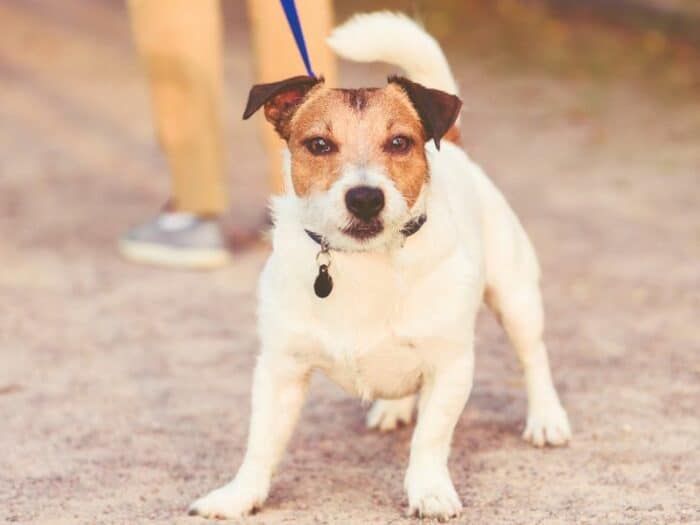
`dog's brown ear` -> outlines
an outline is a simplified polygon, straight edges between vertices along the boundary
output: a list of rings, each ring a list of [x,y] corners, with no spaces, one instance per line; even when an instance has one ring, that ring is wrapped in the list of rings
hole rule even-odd
[[[248,101],[242,119],[247,119],[263,106],[266,119],[273,124],[276,130],[284,139],[288,139],[288,131],[285,125],[291,117],[296,108],[310,90],[324,79],[307,76],[296,76],[281,81],[265,84],[259,84],[252,87],[250,91]]]
[[[411,81],[404,77],[396,76],[390,76],[388,81],[398,85],[405,91],[419,115],[426,133],[426,140],[433,139],[437,148],[440,149],[440,140],[454,124],[458,116],[463,102],[457,96],[435,89],[427,88],[420,84]]]

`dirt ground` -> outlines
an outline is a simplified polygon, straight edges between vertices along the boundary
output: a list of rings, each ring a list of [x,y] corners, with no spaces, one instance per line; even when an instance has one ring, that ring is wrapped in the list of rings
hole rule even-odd
[[[265,244],[237,253],[232,267],[211,273],[176,272],[127,264],[116,255],[115,240],[129,226],[153,214],[166,198],[167,179],[151,133],[146,92],[132,52],[122,5],[73,0],[62,2],[0,1],[0,327],[0,521],[39,524],[197,524],[204,520],[184,516],[187,504],[230,478],[242,458],[249,416],[250,376],[257,348],[254,320],[256,278],[269,249]],[[574,439],[568,448],[538,450],[521,441],[526,401],[518,364],[498,325],[485,313],[478,329],[476,384],[455,435],[450,469],[466,509],[456,523],[495,524],[638,524],[700,523],[700,108],[699,99],[673,94],[663,98],[624,78],[603,85],[530,72],[504,72],[449,48],[466,105],[463,121],[466,147],[505,192],[530,233],[541,257],[548,319],[547,336],[555,378],[573,426]],[[365,408],[323,378],[317,378],[264,510],[244,521],[251,524],[301,523],[356,524],[415,523],[402,515],[406,503],[402,485],[412,428],[384,436],[364,429]],[[227,24],[228,140],[234,202],[229,223],[254,224],[262,218],[266,193],[264,166],[254,124],[238,121],[251,76],[242,8],[233,4]],[[377,84],[386,69],[343,65],[346,85]]]

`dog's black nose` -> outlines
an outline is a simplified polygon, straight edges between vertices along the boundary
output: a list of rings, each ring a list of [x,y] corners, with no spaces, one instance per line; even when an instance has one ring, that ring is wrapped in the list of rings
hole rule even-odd
[[[345,196],[346,206],[351,213],[362,220],[367,221],[377,216],[384,206],[385,202],[382,190],[378,188],[366,186],[359,186],[349,190]]]

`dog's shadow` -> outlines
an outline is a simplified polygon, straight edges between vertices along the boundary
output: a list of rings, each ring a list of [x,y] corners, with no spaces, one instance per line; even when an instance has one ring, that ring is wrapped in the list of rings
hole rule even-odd
[[[389,507],[400,512],[406,503],[403,487],[403,479],[408,462],[411,439],[415,423],[401,426],[392,432],[381,432],[367,428],[365,422],[367,407],[362,407],[355,399],[321,396],[312,396],[275,481],[266,508],[291,509],[317,508],[326,504],[343,502],[342,507],[371,514],[386,512]],[[455,430],[450,464],[458,488],[483,462],[479,457],[493,449],[523,447],[520,437],[523,421],[514,415],[521,407],[510,395],[475,391]]]

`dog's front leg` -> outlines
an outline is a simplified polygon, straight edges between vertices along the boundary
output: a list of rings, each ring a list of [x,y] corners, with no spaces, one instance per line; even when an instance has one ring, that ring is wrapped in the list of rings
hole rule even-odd
[[[458,514],[462,505],[452,483],[447,464],[453,431],[471,391],[473,368],[473,352],[470,348],[455,359],[441,364],[425,377],[420,397],[417,423],[412,440],[409,464],[405,479],[405,483],[409,504],[409,514],[424,517],[435,517],[439,519],[448,519]]]
[[[308,368],[285,356],[279,355],[267,355],[263,353],[258,360],[253,380],[251,423],[247,449],[243,462],[233,481],[197,500],[190,506],[189,514],[213,518],[230,518],[242,516],[261,506],[267,497],[273,471],[285,448],[297,420],[307,389],[309,373]]]

